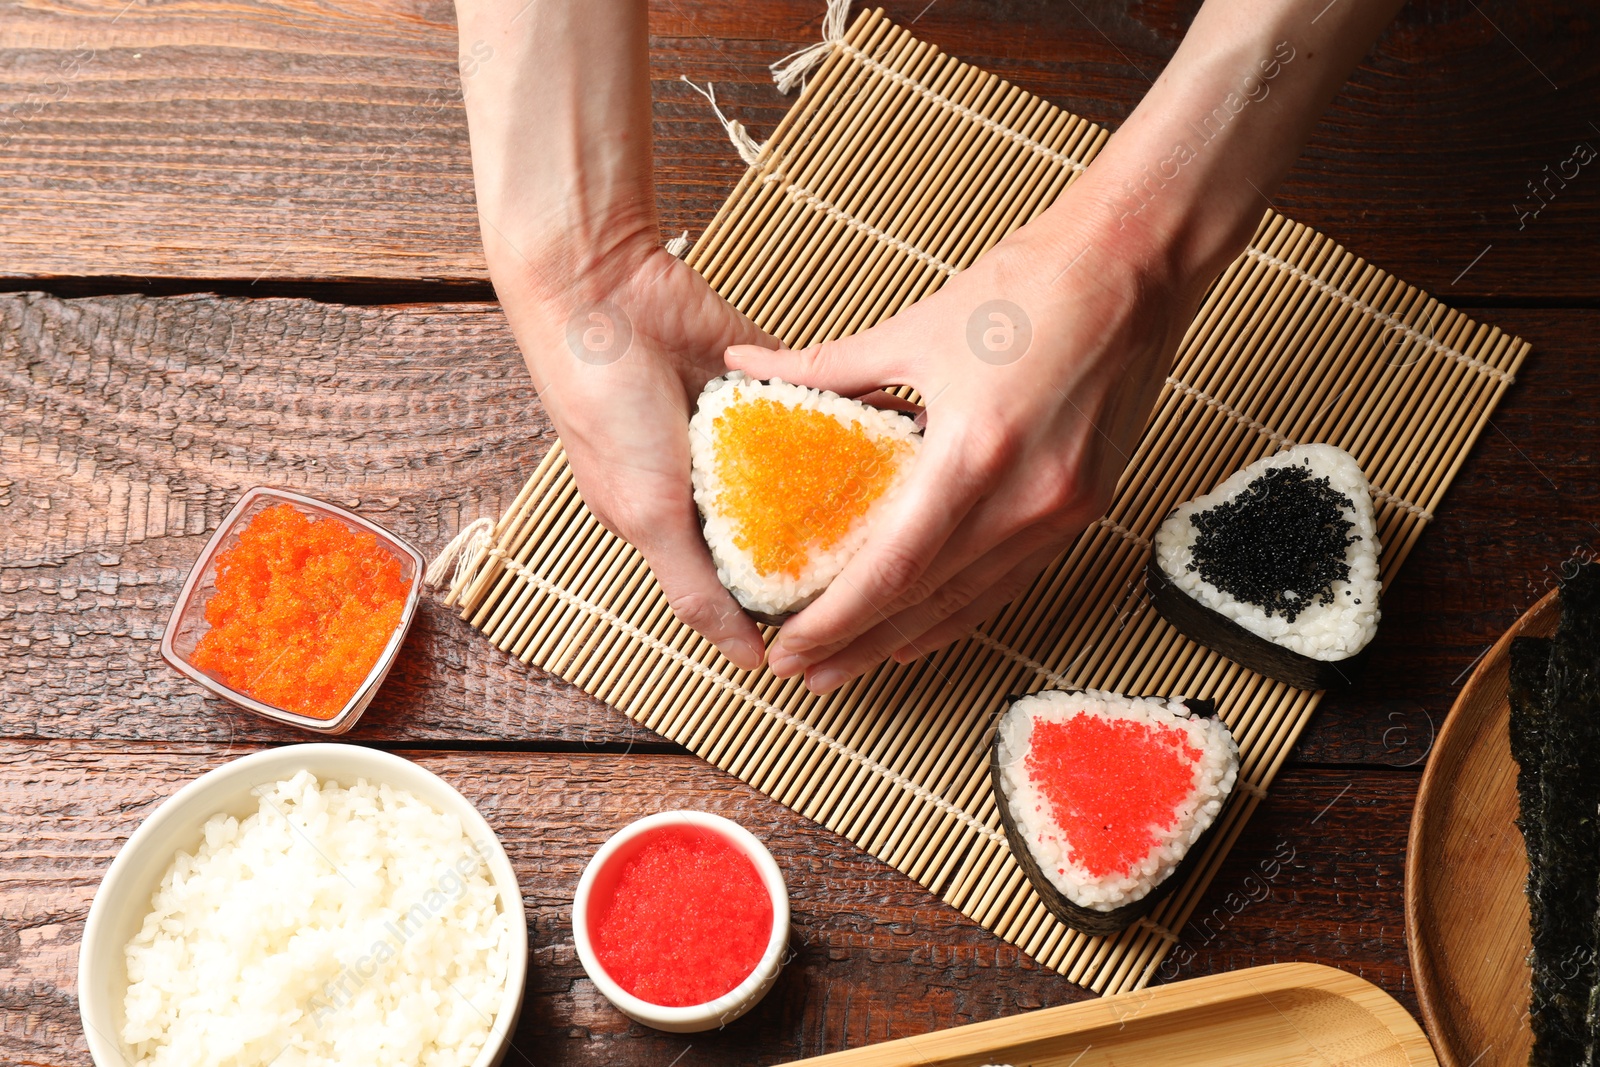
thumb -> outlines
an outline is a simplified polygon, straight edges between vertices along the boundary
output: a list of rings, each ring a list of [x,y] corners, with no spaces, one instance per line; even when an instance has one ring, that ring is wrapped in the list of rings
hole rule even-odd
[[[768,333],[736,308],[732,308],[736,319],[734,330],[726,342],[727,346],[756,347],[763,349],[782,349],[786,347],[782,342]]]
[[[888,385],[917,384],[911,380],[911,362],[900,357],[897,348],[884,345],[878,330],[851,337],[828,341],[798,350],[774,350],[748,345],[733,346],[727,350],[725,360],[728,365],[760,379],[777,378],[809,387],[830,390],[844,396],[860,396]]]

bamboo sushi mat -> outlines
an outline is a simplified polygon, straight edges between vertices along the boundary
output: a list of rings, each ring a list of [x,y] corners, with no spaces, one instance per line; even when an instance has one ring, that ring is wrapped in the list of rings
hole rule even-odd
[[[451,601],[500,648],[563,678],[888,862],[1042,963],[1100,994],[1137,989],[1149,981],[1321,698],[1265,679],[1183,638],[1151,610],[1142,582],[1151,534],[1167,512],[1253,460],[1296,442],[1333,442],[1356,456],[1374,486],[1385,584],[1391,583],[1527,352],[1526,342],[1474,322],[1361,260],[1317,232],[1269,212],[1248,248],[1218,280],[1191,326],[1109,512],[1010,606],[967,639],[917,664],[884,667],[825,698],[807,694],[799,680],[734,669],[704,639],[675,621],[639,554],[604,530],[581,503],[559,444],[549,453],[497,526],[494,547],[452,587]],[[1105,144],[1109,132],[953,58],[871,11],[855,19],[687,258],[716,289],[768,331],[793,347],[862,330],[923,297],[1054,200]],[[1212,697],[1242,748],[1240,787],[1196,872],[1147,918],[1113,938],[1078,934],[1051,918],[1009,852],[990,786],[986,749],[1005,696],[1047,686]]]

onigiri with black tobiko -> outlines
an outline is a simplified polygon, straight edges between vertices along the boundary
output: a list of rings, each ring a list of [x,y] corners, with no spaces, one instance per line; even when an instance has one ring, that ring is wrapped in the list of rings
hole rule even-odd
[[[1176,508],[1157,530],[1147,574],[1153,605],[1167,621],[1187,636],[1272,679],[1310,690],[1350,682],[1355,660],[1374,638],[1380,617],[1379,550],[1370,487],[1354,457],[1326,443],[1291,447],[1238,471],[1211,492]]]

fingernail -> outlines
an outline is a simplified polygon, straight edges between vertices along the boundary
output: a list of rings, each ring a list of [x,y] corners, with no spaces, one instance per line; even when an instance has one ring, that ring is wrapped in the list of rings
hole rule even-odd
[[[774,675],[780,678],[787,678],[799,674],[804,670],[805,664],[802,658],[786,650],[774,646],[768,657],[768,667]]]
[[[915,650],[908,646],[894,652],[891,658],[897,663],[904,665],[920,657]]]
[[[806,681],[807,688],[819,695],[829,693],[839,688],[850,679],[850,675],[845,671],[835,668],[822,668],[810,674]]]
[[[781,630],[776,643],[789,653],[804,653],[817,647],[817,642],[802,635],[785,633]]]
[[[717,644],[718,650],[730,661],[741,669],[754,670],[760,666],[763,658],[764,650],[761,646],[748,639],[740,637],[732,637]]]

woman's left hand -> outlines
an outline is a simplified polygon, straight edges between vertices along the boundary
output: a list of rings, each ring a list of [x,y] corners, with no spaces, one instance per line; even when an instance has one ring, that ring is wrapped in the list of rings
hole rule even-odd
[[[822,596],[784,625],[769,651],[769,664],[780,677],[804,673],[811,690],[828,692],[891,657],[906,662],[960,638],[1022,591],[1106,506],[1135,446],[1197,297],[1132,251],[1130,235],[1111,226],[1079,226],[1066,235],[1019,230],[931,296],[860,335],[790,352],[740,346],[728,350],[728,364],[760,378],[775,377],[856,397],[888,385],[914,386],[925,404],[925,437],[916,471],[862,548]]]

